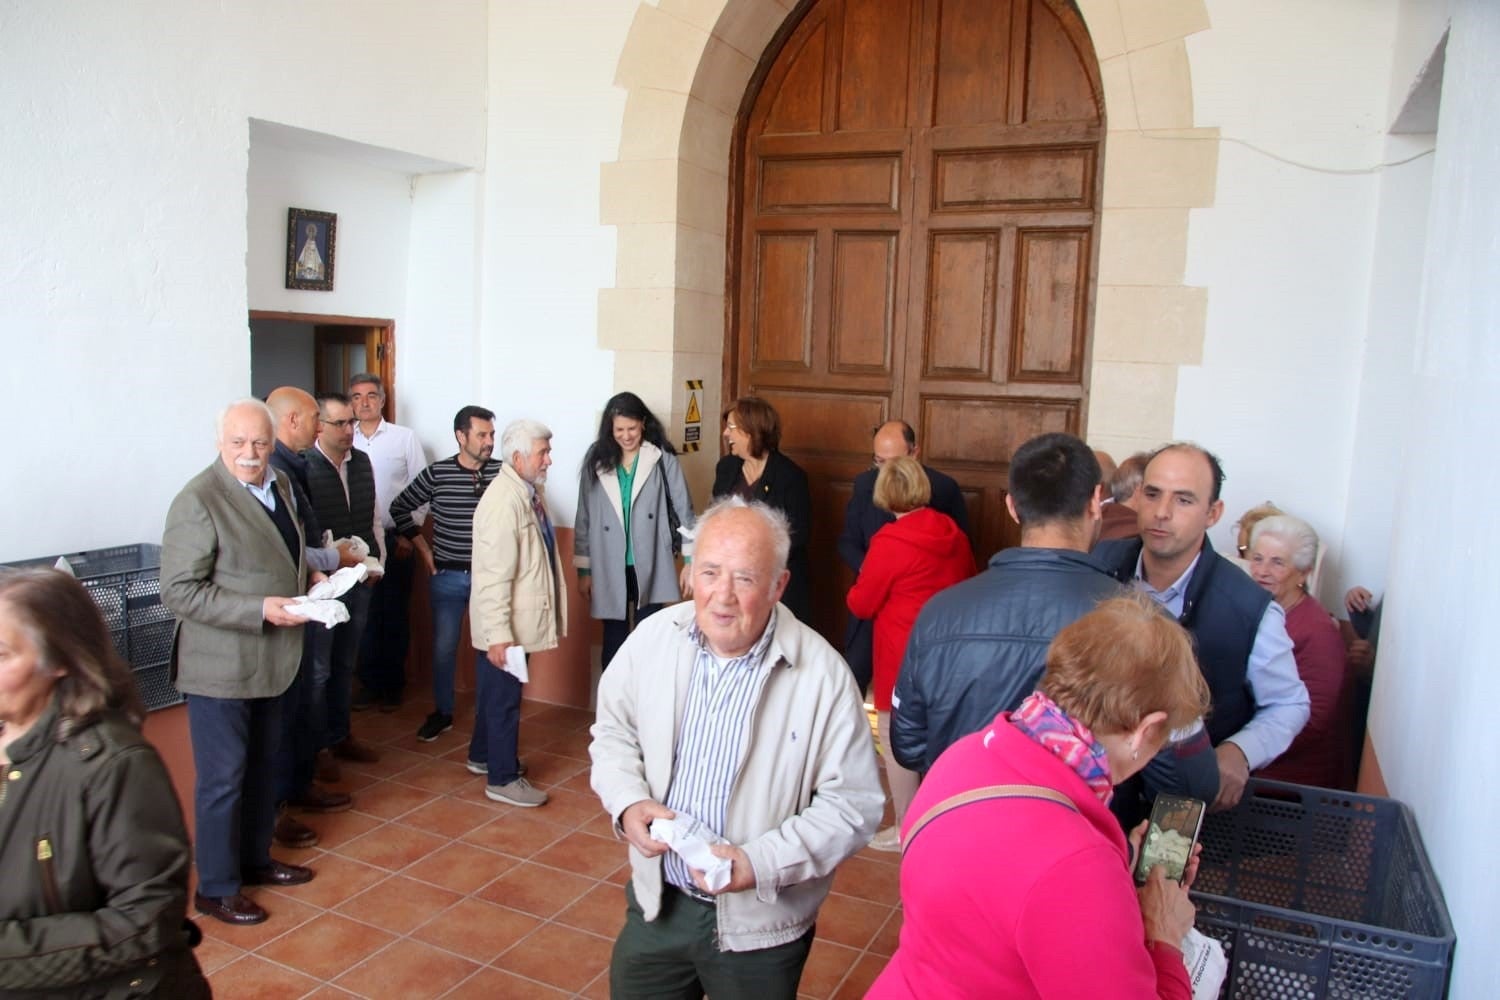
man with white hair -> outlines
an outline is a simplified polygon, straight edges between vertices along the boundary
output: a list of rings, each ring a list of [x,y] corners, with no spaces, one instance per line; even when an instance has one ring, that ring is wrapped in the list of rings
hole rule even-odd
[[[566,598],[555,532],[546,509],[543,488],[551,459],[551,430],[534,420],[521,419],[508,424],[500,440],[504,465],[480,501],[474,515],[473,582],[470,598],[471,640],[480,655],[477,666],[476,717],[467,766],[471,772],[487,775],[486,796],[493,800],[528,808],[544,805],[549,797],[526,780],[517,755],[522,683],[505,668],[512,646],[531,653],[555,647],[566,632]]]
[[[199,883],[194,905],[200,912],[230,924],[255,924],[268,919],[266,910],[240,892],[243,885],[295,885],[311,880],[312,870],[275,861],[269,852],[276,815],[275,758],[282,722],[283,697],[298,672],[305,620],[287,611],[287,605],[305,590],[308,576],[303,537],[288,478],[269,466],[275,441],[272,414],[265,404],[249,398],[230,405],[218,418],[218,459],[188,482],[169,508],[162,543],[160,581],[162,602],[179,618],[171,655],[173,680],[186,696],[195,766],[196,861]]]
[[[870,728],[848,667],[827,642],[778,603],[787,583],[790,534],[783,513],[733,496],[713,505],[698,521],[693,570],[693,601],[652,615],[628,638],[600,682],[591,753],[591,783],[620,834],[629,841],[632,878],[627,888],[627,919],[614,947],[609,994],[617,1000],[665,996],[730,996],[793,997],[812,942],[814,921],[839,864],[869,843],[885,806]],[[652,834],[652,823],[664,820],[681,827],[699,821],[713,856],[729,863],[711,883],[702,868],[720,866],[705,860],[694,866]]]

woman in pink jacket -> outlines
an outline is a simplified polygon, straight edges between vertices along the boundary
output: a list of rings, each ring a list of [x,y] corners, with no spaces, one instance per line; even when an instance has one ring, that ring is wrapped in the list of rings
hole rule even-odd
[[[890,749],[892,695],[911,630],[923,605],[937,592],[973,576],[976,569],[968,537],[951,517],[930,507],[931,484],[917,459],[901,456],[882,463],[873,488],[873,503],[897,517],[874,535],[856,581],[847,596],[847,607],[856,618],[874,621],[872,698],[877,712],[879,739],[894,808],[894,825],[879,832],[870,845],[879,850],[899,850],[899,830],[920,777],[898,765]]]
[[[871,998],[1085,998],[1115,1000],[1158,997],[1190,1000],[1191,990],[1179,945],[1192,925],[1195,911],[1184,886],[1165,880],[1159,867],[1138,892],[1129,869],[1133,850],[1107,806],[1114,785],[1140,770],[1163,747],[1171,730],[1185,726],[1208,709],[1208,693],[1185,632],[1146,598],[1132,595],[1109,600],[1059,633],[1048,651],[1046,671],[1038,689],[1014,713],[1002,713],[988,729],[958,741],[937,760],[914,800],[903,830],[902,898],[905,914],[898,950],[867,996]],[[952,798],[967,793],[975,797],[958,808]],[[1144,824],[1131,837],[1136,850]],[[992,786],[1013,786],[998,795]]]

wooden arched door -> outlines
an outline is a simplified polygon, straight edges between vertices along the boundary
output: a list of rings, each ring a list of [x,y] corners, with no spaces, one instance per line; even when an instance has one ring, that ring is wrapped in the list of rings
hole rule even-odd
[[[726,353],[725,399],[752,393],[770,400],[783,417],[783,449],[809,472],[813,493],[812,564],[815,624],[838,645],[850,577],[834,548],[854,476],[869,466],[871,430],[887,419],[905,419],[917,430],[923,461],[954,476],[964,489],[979,560],[1018,540],[1003,504],[1007,463],[1016,446],[1043,430],[1081,431],[1086,407],[1104,119],[1097,62],[1081,18],[1066,0],[816,0],[757,75],[760,85],[737,134],[737,183],[730,273],[732,332]]]

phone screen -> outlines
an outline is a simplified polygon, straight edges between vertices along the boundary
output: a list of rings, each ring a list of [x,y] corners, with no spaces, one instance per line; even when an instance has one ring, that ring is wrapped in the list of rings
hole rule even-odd
[[[1181,883],[1199,833],[1206,805],[1202,800],[1159,793],[1155,801],[1134,873],[1137,884],[1145,884],[1153,867],[1162,866],[1166,877]]]

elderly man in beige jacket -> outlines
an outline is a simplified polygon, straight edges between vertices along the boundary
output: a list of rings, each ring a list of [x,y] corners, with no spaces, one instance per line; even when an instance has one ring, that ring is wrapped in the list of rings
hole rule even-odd
[[[521,419],[508,424],[500,442],[504,465],[481,499],[474,514],[470,622],[473,646],[486,654],[478,670],[475,726],[469,750],[469,770],[487,775],[486,796],[493,800],[527,808],[545,805],[548,795],[525,780],[517,754],[522,683],[504,667],[514,645],[529,653],[554,648],[566,630],[566,598],[555,535],[542,490],[551,460],[551,430],[536,421]]]
[[[812,941],[814,919],[829,890],[836,866],[870,842],[884,805],[873,740],[851,673],[830,645],[779,602],[788,580],[789,527],[782,512],[732,496],[714,505],[699,519],[693,566],[693,601],[654,614],[628,638],[600,684],[591,752],[591,784],[621,834],[629,841],[632,872],[625,925],[614,947],[609,989],[615,1000],[669,996],[755,997],[760,1000],[794,997]],[[726,882],[708,882],[702,869],[651,835],[653,820],[690,823],[689,816],[706,828],[712,853],[729,862]]]

